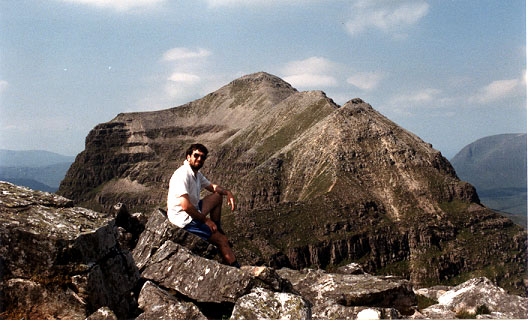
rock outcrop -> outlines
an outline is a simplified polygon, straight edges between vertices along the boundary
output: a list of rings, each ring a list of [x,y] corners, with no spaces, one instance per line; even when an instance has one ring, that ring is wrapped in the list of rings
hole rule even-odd
[[[528,319],[528,299],[519,296],[508,294],[502,289],[494,285],[491,281],[486,278],[474,278],[453,288],[450,288],[442,293],[438,289],[437,299],[438,303],[422,310],[422,315],[419,315],[420,318],[443,319],[456,318],[474,318],[478,316],[482,318],[511,319]],[[418,290],[418,294],[423,294],[430,289]]]
[[[239,211],[223,213],[224,229],[232,242],[239,261],[247,264],[300,269],[311,266],[332,270],[343,263],[358,262],[369,272],[379,274],[389,273],[411,279],[415,286],[440,284],[453,285],[472,277],[487,276],[495,283],[513,292],[527,293],[527,232],[481,204],[473,186],[458,179],[450,163],[429,144],[395,124],[360,99],[354,99],[340,107],[321,91],[299,92],[281,79],[266,73],[258,73],[239,78],[205,97],[176,108],[152,112],[119,114],[115,119],[97,126],[87,136],[85,150],[79,154],[61,185],[59,193],[93,209],[107,211],[118,201],[135,211],[151,212],[155,208],[165,206],[168,182],[173,172],[182,162],[184,151],[191,142],[201,142],[211,149],[203,172],[210,180],[231,188],[238,198]]]
[[[415,293],[411,282],[391,276],[373,276],[366,273],[359,264],[350,264],[338,269],[340,274],[311,269],[297,270],[284,268],[279,270],[264,266],[244,266],[240,269],[224,265],[214,259],[215,250],[206,242],[195,236],[168,224],[163,211],[155,210],[146,222],[139,213],[131,214],[122,206],[111,216],[72,205],[72,201],[56,195],[38,192],[0,181],[0,259],[1,264],[0,295],[0,318],[5,319],[155,319],[352,319],[443,318],[472,315],[483,318],[525,318],[527,314],[527,298],[510,295],[485,278],[473,279],[455,288],[447,287],[420,289]],[[439,302],[421,310],[417,297],[425,295]],[[133,254],[121,247],[136,243]],[[125,237],[139,241],[121,241]]]
[[[302,295],[312,303],[312,319],[328,319],[332,318],[343,319],[356,319],[358,313],[368,308],[374,309],[384,318],[395,318],[402,313],[407,314],[413,313],[413,307],[417,305],[417,301],[411,285],[408,281],[393,278],[385,279],[366,274],[348,275],[327,273],[321,270],[306,269],[302,271],[298,271],[284,268],[278,271],[281,276],[289,280]]]
[[[138,299],[139,306],[144,312],[136,318],[137,320],[164,319],[187,320],[192,319],[203,320],[207,319],[201,312],[197,306],[190,302],[181,301],[166,291],[160,288],[148,280],[144,285],[140,293],[139,300]]]
[[[8,318],[16,318],[41,319],[54,317],[64,319],[84,319],[89,315],[102,307],[109,307],[121,318],[126,317],[136,306],[132,293],[140,277],[130,252],[121,250],[117,243],[115,220],[103,214],[87,209],[73,206],[73,201],[54,194],[43,193],[16,186],[6,182],[0,182],[0,268],[1,279],[0,284],[2,315]]]

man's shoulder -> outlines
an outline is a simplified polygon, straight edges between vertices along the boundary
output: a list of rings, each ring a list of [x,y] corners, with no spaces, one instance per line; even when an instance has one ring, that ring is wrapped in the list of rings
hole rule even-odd
[[[175,170],[172,176],[172,179],[179,178],[193,177],[193,172],[191,172],[187,166],[183,164],[178,168]]]

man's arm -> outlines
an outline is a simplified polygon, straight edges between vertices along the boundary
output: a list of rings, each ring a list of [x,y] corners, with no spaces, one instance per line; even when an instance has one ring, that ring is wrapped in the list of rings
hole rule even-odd
[[[217,231],[217,226],[212,220],[202,213],[190,202],[188,194],[184,194],[179,197],[180,201],[180,205],[184,211],[188,214],[194,219],[201,221],[206,224],[210,228],[213,233]]]
[[[211,192],[216,192],[222,195],[226,195],[227,197],[227,202],[230,207],[231,205],[231,210],[234,211],[236,204],[235,199],[231,191],[224,189],[220,186],[215,184],[210,184],[209,186],[205,187],[205,189]]]

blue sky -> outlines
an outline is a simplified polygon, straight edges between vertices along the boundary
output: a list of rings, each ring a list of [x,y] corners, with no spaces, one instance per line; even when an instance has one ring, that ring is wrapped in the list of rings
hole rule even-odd
[[[322,90],[339,105],[358,96],[393,121],[427,141],[449,158],[471,141],[493,134],[526,132],[526,66],[525,1],[455,0],[353,0],[349,1],[299,0],[195,0],[1,0],[0,8],[0,148],[16,150],[42,149],[73,156],[83,150],[86,135],[97,124],[111,120],[120,112],[158,110],[177,106],[204,96],[242,75],[263,71],[279,76],[299,90]]]

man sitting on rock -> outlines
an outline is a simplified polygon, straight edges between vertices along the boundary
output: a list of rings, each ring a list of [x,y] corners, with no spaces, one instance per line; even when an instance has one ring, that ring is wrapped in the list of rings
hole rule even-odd
[[[240,267],[230,246],[227,238],[221,228],[220,222],[223,197],[226,194],[228,203],[231,207],[231,211],[235,209],[235,199],[231,192],[222,188],[218,185],[214,184],[207,180],[199,170],[203,166],[208,154],[207,148],[201,144],[193,144],[186,150],[186,159],[181,167],[176,170],[170,179],[167,203],[168,207],[168,218],[171,223],[192,233],[214,244],[220,249],[223,260],[228,264],[235,267]],[[200,191],[204,188],[213,193],[200,200]],[[210,213],[210,218],[206,217]]]

